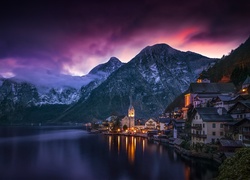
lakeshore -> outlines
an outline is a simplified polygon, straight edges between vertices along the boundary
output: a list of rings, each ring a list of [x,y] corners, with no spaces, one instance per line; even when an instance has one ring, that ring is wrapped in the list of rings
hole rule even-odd
[[[225,160],[225,157],[221,155],[223,154],[213,153],[207,153],[197,152],[193,150],[188,150],[184,148],[181,147],[181,142],[182,144],[183,140],[176,138],[165,138],[167,137],[163,135],[159,136],[158,135],[150,136],[146,135],[148,134],[142,133],[136,133],[132,134],[128,133],[116,133],[107,132],[103,133],[100,133],[106,136],[121,136],[136,137],[140,137],[160,144],[164,146],[169,146],[173,148],[174,148],[175,152],[177,153],[181,156],[185,158],[186,157],[190,157],[199,158],[203,159],[212,160],[217,163],[220,164]],[[96,134],[97,134],[97,132],[93,133]]]

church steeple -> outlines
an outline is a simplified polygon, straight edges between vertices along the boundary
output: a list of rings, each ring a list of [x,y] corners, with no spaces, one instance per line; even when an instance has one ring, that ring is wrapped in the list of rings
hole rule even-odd
[[[132,95],[129,96],[130,101],[130,105],[128,109],[128,113],[129,123],[129,128],[131,128],[135,126],[135,110],[132,104]]]
[[[129,97],[130,101],[130,105],[128,111],[128,117],[130,117],[134,118],[135,114],[135,112],[134,108],[132,104],[132,96],[130,95]]]

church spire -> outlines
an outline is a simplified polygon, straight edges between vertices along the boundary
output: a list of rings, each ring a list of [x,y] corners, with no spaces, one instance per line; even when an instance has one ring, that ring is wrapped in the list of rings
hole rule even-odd
[[[135,116],[135,112],[134,108],[132,104],[132,95],[129,96],[130,101],[130,105],[128,111],[128,116],[130,117],[134,117]]]

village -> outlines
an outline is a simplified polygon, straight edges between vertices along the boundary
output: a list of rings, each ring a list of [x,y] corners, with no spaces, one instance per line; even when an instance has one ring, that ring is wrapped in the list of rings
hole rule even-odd
[[[147,120],[135,119],[135,110],[133,106],[132,97],[130,97],[130,103],[127,116],[111,116],[103,121],[85,124],[90,129],[90,133],[102,133],[106,135],[115,135],[136,136],[143,137],[156,142],[170,145],[174,147],[177,152],[185,156],[192,156],[211,159],[221,163],[228,157],[233,156],[236,150],[243,147],[250,147],[250,77],[248,76],[243,83],[241,88],[238,92],[233,83],[227,82],[227,78],[223,78],[221,83],[211,83],[207,76],[201,74],[196,83],[191,83],[184,99],[185,104],[183,108],[177,107],[171,112],[167,112],[157,118],[150,118]]]

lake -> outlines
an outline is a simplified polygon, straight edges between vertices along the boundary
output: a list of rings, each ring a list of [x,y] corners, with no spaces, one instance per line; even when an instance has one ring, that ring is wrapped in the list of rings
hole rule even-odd
[[[169,180],[210,179],[216,177],[218,170],[218,165],[212,161],[190,158],[184,158],[177,154],[172,147],[165,146],[151,142],[146,139],[137,137],[97,135],[89,134],[81,128],[45,127],[0,127],[0,179],[35,179],[72,180],[76,179],[91,180],[139,180],[143,179],[154,180],[171,179]]]

